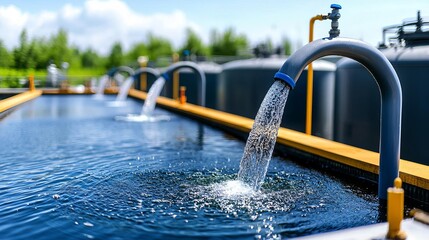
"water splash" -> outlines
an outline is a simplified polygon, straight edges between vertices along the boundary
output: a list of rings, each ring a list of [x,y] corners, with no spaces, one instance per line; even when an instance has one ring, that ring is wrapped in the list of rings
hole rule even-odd
[[[257,194],[257,192],[253,190],[254,189],[245,184],[241,181],[235,180],[230,180],[223,182],[214,184],[212,187],[217,196],[223,196],[224,198],[233,200],[242,197],[249,197],[253,196]]]
[[[104,75],[100,78],[99,82],[98,89],[97,87],[96,94],[94,96],[95,99],[102,99],[104,95],[104,93],[105,87],[109,78],[108,75]]]
[[[144,115],[149,116],[153,113],[154,107],[155,109],[156,100],[160,94],[161,91],[165,83],[165,79],[163,77],[159,77],[153,84],[151,88],[150,88],[143,106],[142,108],[141,115]]]
[[[257,113],[254,124],[247,140],[243,155],[241,160],[239,173],[238,174],[238,179],[256,190],[260,188],[264,180],[276,141],[278,131],[290,88],[287,85],[280,81],[275,81],[266,95]]]
[[[159,115],[155,116],[149,115],[129,114],[125,116],[116,116],[115,119],[117,121],[136,122],[153,122],[170,121],[171,119],[172,118],[168,115]]]

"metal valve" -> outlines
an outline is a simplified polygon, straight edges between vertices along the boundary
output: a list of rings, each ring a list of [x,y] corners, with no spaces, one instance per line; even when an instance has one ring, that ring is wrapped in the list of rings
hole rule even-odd
[[[342,9],[341,5],[337,4],[331,4],[332,12],[328,14],[328,19],[330,19],[332,20],[331,25],[331,29],[329,32],[329,38],[331,38],[331,39],[339,36],[340,32],[339,28],[338,30],[339,24],[338,20],[341,16],[341,14],[339,12],[340,9]]]

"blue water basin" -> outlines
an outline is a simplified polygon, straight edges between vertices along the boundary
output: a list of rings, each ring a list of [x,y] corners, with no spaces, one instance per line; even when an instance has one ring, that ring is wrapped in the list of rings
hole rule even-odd
[[[170,117],[168,121],[150,122],[131,122],[117,121],[114,117],[141,112],[142,102],[128,99],[127,105],[120,108],[109,108],[104,101],[97,101],[88,96],[43,96],[18,108],[0,122],[0,239],[155,239],[196,238],[229,239],[288,238],[370,224],[379,221],[378,200],[374,191],[358,187],[280,157],[274,157],[269,167],[266,181],[259,192],[248,191],[236,186],[236,178],[245,143],[228,134],[187,118],[157,108],[154,115]],[[115,97],[108,97],[105,101],[112,101]]]

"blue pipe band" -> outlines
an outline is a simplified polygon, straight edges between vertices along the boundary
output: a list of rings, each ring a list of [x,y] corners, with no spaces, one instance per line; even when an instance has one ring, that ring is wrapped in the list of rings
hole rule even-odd
[[[169,74],[166,72],[161,75],[166,81],[168,81],[170,80]]]
[[[113,77],[117,71],[117,68],[113,67],[115,68],[112,68],[108,71],[107,75],[111,77]]]
[[[290,86],[291,89],[295,89],[294,88],[296,84],[294,80],[289,76],[288,75],[281,72],[277,72],[274,76],[274,79],[278,80],[282,80],[283,81]]]

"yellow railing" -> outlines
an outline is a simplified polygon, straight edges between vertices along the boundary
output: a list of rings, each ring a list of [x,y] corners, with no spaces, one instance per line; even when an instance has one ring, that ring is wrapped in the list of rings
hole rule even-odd
[[[43,94],[41,90],[37,90],[35,89],[34,80],[34,76],[30,75],[32,76],[29,76],[29,91],[24,92],[2,100],[0,100],[0,113],[1,113],[21,104],[31,100],[38,97]]]

